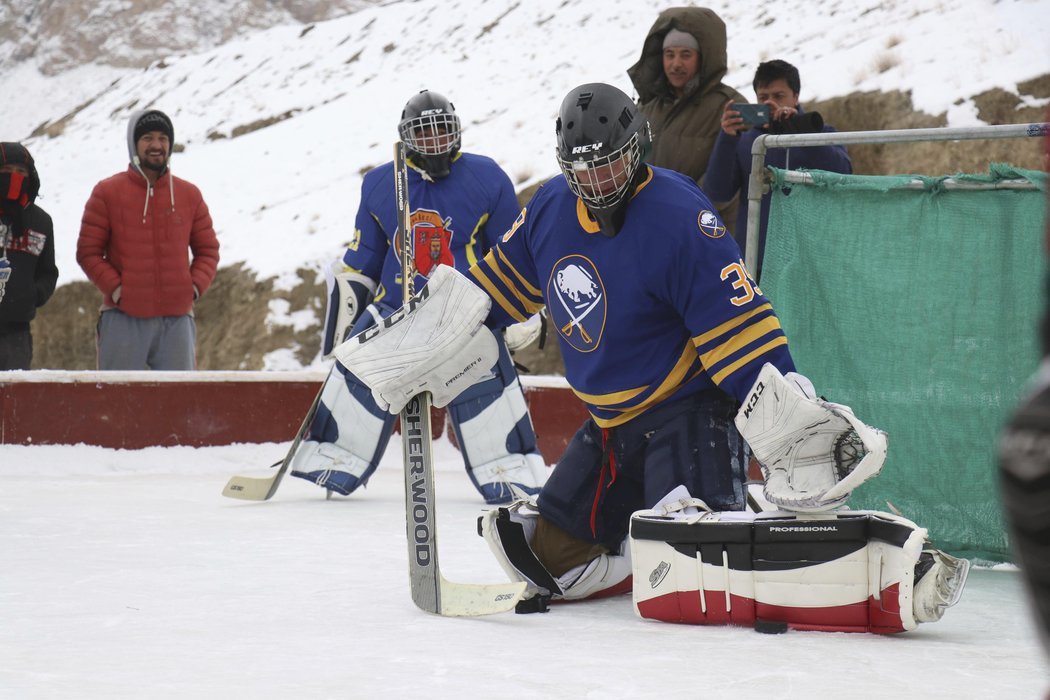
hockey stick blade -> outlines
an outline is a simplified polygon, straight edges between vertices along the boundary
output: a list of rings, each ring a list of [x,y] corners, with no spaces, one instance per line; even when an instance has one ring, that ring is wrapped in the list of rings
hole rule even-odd
[[[437,613],[443,616],[478,616],[513,611],[526,592],[527,584],[523,582],[511,582],[500,584],[469,584],[450,582],[441,576],[440,580],[441,594],[441,606]]]
[[[240,475],[236,475],[230,478],[222,492],[223,496],[236,499],[254,501],[263,501],[268,500],[274,495],[290,466],[292,459],[316,414],[324,388],[328,380],[327,377],[314,399],[285,457],[274,474],[263,477],[255,477]]]

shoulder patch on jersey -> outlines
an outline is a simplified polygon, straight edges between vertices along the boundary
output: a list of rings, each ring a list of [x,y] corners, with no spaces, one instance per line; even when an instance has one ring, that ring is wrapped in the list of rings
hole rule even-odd
[[[607,303],[604,285],[593,262],[582,255],[568,255],[560,260],[553,266],[546,291],[548,313],[559,333],[572,347],[581,352],[591,352],[599,346],[607,315]]]
[[[524,224],[526,215],[526,208],[523,207],[519,214],[508,231],[502,235],[501,241],[505,242],[509,241],[516,231]]]
[[[709,210],[702,210],[698,216],[698,226],[701,232],[706,236],[715,239],[719,238],[725,235],[726,231],[726,227],[722,224],[715,213]]]

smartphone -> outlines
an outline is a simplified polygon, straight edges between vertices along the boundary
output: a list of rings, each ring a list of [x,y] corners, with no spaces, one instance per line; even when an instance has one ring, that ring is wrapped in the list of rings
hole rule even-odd
[[[754,126],[765,124],[769,122],[769,108],[767,104],[732,103],[731,109],[738,112],[743,119],[744,125],[750,128]]]

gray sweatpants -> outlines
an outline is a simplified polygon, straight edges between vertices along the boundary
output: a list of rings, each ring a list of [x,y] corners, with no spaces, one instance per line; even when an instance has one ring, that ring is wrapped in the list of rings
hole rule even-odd
[[[195,342],[196,330],[194,318],[190,315],[147,318],[132,317],[117,309],[107,309],[101,313],[97,326],[98,370],[195,370]]]

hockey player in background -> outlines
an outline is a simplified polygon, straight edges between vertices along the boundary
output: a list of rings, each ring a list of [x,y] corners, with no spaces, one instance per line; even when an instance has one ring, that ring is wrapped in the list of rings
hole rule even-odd
[[[1013,551],[1026,580],[1033,607],[1037,614],[1037,627],[1046,650],[1050,655],[1050,279],[1046,279],[1046,306],[1041,327],[1043,359],[1031,391],[1014,413],[1004,429],[999,448],[1001,490],[1006,517],[1010,529]],[[1050,133],[1045,139],[1044,166],[1050,172]],[[1046,250],[1050,252],[1050,219],[1047,221]],[[1048,212],[1050,212],[1050,193],[1048,193]]]
[[[410,168],[408,182],[418,290],[439,265],[450,265],[464,271],[484,256],[512,224],[519,208],[510,178],[490,157],[461,152],[461,123],[452,103],[440,94],[423,89],[406,103],[397,130],[406,146]],[[490,378],[471,387],[447,408],[469,477],[488,504],[511,501],[510,483],[527,493],[536,493],[547,473],[516,373],[506,345],[500,338],[499,359]],[[323,351],[327,356],[337,344],[389,315],[402,304],[400,248],[395,197],[393,163],[386,163],[366,173],[352,241],[335,267]],[[292,474],[346,496],[368,480],[387,447],[395,417],[377,407],[367,388],[342,366],[336,364],[325,386],[319,409],[292,462]]]
[[[653,519],[676,528],[669,539],[643,532],[644,570],[634,569],[635,590],[668,587],[656,608],[642,600],[642,616],[678,622],[754,622],[756,609],[777,609],[772,618],[827,629],[898,631],[938,618],[956,599],[965,579],[966,564],[924,547],[925,530],[892,515],[846,528],[831,511],[844,503],[852,488],[878,472],[885,456],[886,436],[858,420],[847,407],[817,399],[811,382],[796,371],[786,336],[771,305],[743,266],[738,248],[710,202],[689,177],[644,163],[652,138],[647,120],[623,91],[602,83],[576,87],[564,99],[556,123],[557,155],[562,174],[541,187],[494,250],[462,276],[445,268],[429,280],[427,291],[390,326],[345,344],[335,353],[396,413],[422,385],[439,406],[458,391],[456,383],[491,341],[489,329],[524,319],[544,305],[558,334],[568,382],[590,413],[537,496],[486,512],[478,528],[509,577],[526,583],[531,597],[522,609],[543,610],[547,600],[578,600],[624,593],[632,588],[631,527],[635,513],[663,509]],[[818,544],[780,550],[793,564],[770,575],[803,579],[757,586],[750,544],[755,515],[745,515],[747,442],[764,467],[767,499],[780,508],[816,514],[799,526],[791,512],[778,513],[780,527]],[[699,544],[682,573],[666,573],[702,517],[732,515],[734,536],[744,547],[717,544],[726,529],[714,530],[718,572],[698,581]],[[474,317],[487,320],[452,339],[438,330]],[[704,618],[681,613],[679,602],[705,600]],[[728,613],[732,577],[738,619],[712,612]],[[826,543],[851,529],[849,542]],[[869,611],[869,597],[887,602]],[[868,557],[878,557],[885,564],[871,568]]]

